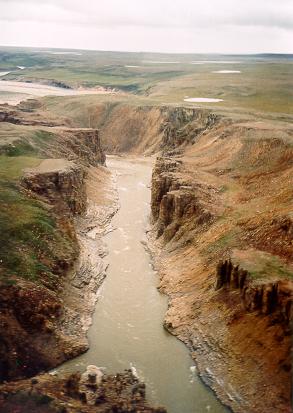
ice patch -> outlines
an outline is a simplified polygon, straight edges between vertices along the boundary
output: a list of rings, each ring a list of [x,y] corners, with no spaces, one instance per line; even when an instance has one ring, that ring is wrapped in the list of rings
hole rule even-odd
[[[221,70],[217,71],[213,71],[212,73],[228,74],[237,73],[242,73],[241,71],[235,70]]]
[[[208,98],[185,98],[184,101],[187,102],[194,102],[211,103],[222,102],[223,100],[224,99]]]
[[[182,62],[178,61],[146,61],[146,63],[159,64],[178,64]]]
[[[199,61],[192,61],[191,64],[238,64],[242,62],[238,61],[230,61],[214,60],[203,60]]]

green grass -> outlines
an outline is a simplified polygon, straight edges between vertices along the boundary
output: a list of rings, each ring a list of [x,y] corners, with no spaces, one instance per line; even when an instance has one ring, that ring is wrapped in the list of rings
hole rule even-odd
[[[31,168],[36,166],[40,163],[40,159],[31,157],[23,156],[19,156],[15,157],[2,155],[0,158],[0,179],[2,183],[9,182],[16,182],[21,177],[23,169],[27,168]]]
[[[6,155],[10,157],[17,157],[21,156],[32,157],[40,157],[40,149],[46,148],[46,143],[53,139],[54,135],[53,133],[43,130],[36,130],[31,127],[25,127],[22,125],[5,124],[1,125],[0,132],[0,155]]]
[[[2,156],[0,158],[0,185],[1,189],[0,196],[0,278],[3,281],[10,284],[12,276],[18,276],[36,282],[43,282],[45,279],[47,285],[54,285],[55,277],[52,270],[60,257],[72,254],[72,247],[70,239],[65,235],[60,232],[56,225],[55,219],[41,203],[28,197],[22,189],[19,183],[23,169],[33,167],[39,164],[40,159],[22,156]]]
[[[225,251],[230,250],[234,248],[238,245],[238,236],[239,232],[238,228],[233,228],[208,245],[202,252],[205,256],[212,255],[216,255],[220,253],[224,253]]]
[[[278,257],[274,255],[260,251],[249,250],[242,253],[235,250],[233,257],[233,261],[240,265],[240,267],[248,271],[252,279],[252,280],[260,282],[263,281],[267,281],[277,279],[293,279],[293,268],[287,265]]]

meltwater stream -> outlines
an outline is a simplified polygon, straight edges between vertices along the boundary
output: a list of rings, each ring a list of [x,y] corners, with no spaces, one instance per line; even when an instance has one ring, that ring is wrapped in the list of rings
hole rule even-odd
[[[89,332],[90,349],[87,353],[65,364],[65,370],[83,369],[90,364],[106,367],[107,373],[116,373],[131,367],[136,371],[139,377],[147,386],[147,397],[153,404],[165,406],[169,413],[193,413],[212,412],[221,413],[226,411],[213,394],[200,380],[195,374],[193,362],[186,347],[163,329],[163,321],[167,306],[167,298],[156,290],[158,279],[151,265],[149,256],[141,242],[145,237],[145,231],[148,224],[150,209],[150,191],[151,163],[143,160],[128,160],[121,158],[111,158],[107,160],[108,167],[117,175],[120,209],[113,219],[112,224],[115,229],[104,238],[109,251],[108,260],[110,264],[101,290],[92,325]]]

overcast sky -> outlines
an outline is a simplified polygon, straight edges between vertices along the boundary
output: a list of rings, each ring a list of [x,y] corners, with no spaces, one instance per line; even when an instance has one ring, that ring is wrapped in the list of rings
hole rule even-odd
[[[253,53],[264,52],[293,53],[293,0],[81,0],[0,0],[0,45],[93,49],[102,50],[210,53]]]

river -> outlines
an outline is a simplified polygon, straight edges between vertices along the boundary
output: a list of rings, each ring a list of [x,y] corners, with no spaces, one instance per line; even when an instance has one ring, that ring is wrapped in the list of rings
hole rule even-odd
[[[89,364],[106,367],[108,373],[120,372],[131,367],[147,385],[147,397],[155,404],[165,406],[169,413],[199,413],[206,412],[221,413],[227,411],[208,388],[203,384],[196,374],[193,362],[186,347],[163,328],[163,321],[167,306],[167,297],[157,291],[158,277],[152,267],[149,255],[142,244],[149,221],[150,205],[150,184],[152,163],[146,159],[129,159],[112,157],[107,159],[107,164],[110,170],[117,175],[120,209],[111,222],[115,229],[104,238],[109,251],[108,260],[110,264],[100,294],[89,335],[90,348],[88,352],[75,359],[68,362],[61,369],[68,371],[79,369],[83,370]]]

